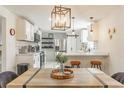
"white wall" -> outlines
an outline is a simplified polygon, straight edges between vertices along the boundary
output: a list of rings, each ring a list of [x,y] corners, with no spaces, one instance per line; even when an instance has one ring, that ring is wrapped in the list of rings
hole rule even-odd
[[[6,31],[4,32],[5,34],[4,35],[5,39],[5,43],[6,55],[6,61],[4,66],[5,66],[4,70],[11,70],[11,71],[15,70],[15,58],[16,50],[15,52],[16,46],[16,41],[15,36],[11,36],[9,32],[10,28],[15,28],[16,24],[16,16],[12,13],[2,6],[0,6],[0,15],[4,17],[5,19],[6,17]]]
[[[98,44],[99,51],[108,52],[109,52],[110,56],[109,59],[109,63],[107,63],[108,65],[106,66],[109,66],[105,69],[108,69],[108,72],[111,76],[113,73],[120,72],[118,71],[123,72],[124,72],[124,8],[120,7],[120,8],[116,10],[112,13],[103,19],[99,22],[99,46]],[[114,28],[116,29],[116,33],[114,35],[113,33],[113,38],[110,40],[108,32],[108,31],[110,28],[112,32]]]

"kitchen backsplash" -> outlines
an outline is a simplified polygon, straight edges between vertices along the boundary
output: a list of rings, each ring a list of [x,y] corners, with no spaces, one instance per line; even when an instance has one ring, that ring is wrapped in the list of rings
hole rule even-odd
[[[39,52],[40,50],[40,45],[36,44],[38,43],[30,42],[20,41],[16,41],[16,54],[24,54],[28,53]]]

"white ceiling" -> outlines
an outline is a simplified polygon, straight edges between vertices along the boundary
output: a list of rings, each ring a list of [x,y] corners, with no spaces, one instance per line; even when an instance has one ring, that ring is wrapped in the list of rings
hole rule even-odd
[[[67,6],[68,5],[64,6],[67,7],[71,8],[72,12],[72,16],[76,17],[75,18],[75,29],[78,29],[86,27],[90,20],[89,21],[89,17],[93,16],[95,20],[95,21],[99,21],[100,20],[104,17],[106,16],[120,7],[121,6],[115,5],[111,5],[113,6],[109,5],[110,6],[105,5],[69,5]],[[50,23],[50,19],[49,21],[51,13],[51,12],[54,6],[48,5],[8,5],[4,7],[8,8],[7,9],[20,16],[22,16],[29,19],[31,21],[39,26],[43,29],[45,30],[49,30],[51,29],[50,26],[51,26]]]

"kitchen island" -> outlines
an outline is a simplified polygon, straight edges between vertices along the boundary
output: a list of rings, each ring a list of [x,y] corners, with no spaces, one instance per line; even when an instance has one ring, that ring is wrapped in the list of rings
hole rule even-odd
[[[64,53],[64,55],[68,57],[68,62],[64,65],[70,66],[70,61],[75,60],[79,60],[81,62],[80,67],[83,68],[87,68],[91,67],[90,61],[94,59],[97,59],[102,61],[102,69],[105,73],[109,74],[108,70],[109,58],[109,53],[101,52],[89,52],[91,53],[87,52],[89,53],[77,52],[71,52],[69,53]]]
[[[69,56],[74,56],[72,57],[77,56],[100,56],[105,57],[109,56],[109,53],[99,52],[89,52],[85,53],[81,52],[71,52],[69,53],[64,53],[64,55]]]

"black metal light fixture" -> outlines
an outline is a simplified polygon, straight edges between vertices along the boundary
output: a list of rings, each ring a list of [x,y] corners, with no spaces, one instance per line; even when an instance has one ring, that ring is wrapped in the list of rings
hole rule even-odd
[[[71,9],[69,8],[64,7],[60,5],[61,6],[54,6],[54,7],[51,13],[51,30],[63,30],[64,31],[70,28],[71,28]]]
[[[73,21],[72,25],[73,29],[72,27],[72,34],[70,35],[66,35],[69,37],[73,37],[77,38],[79,35],[76,34],[75,31],[74,27],[75,23],[74,25],[75,20],[74,22],[75,18],[76,17],[72,17],[72,23]]]
[[[93,17],[90,17],[91,24],[90,25],[90,32],[93,32]]]
[[[74,25],[74,21],[75,17],[72,17],[73,24],[72,35],[75,35]]]

